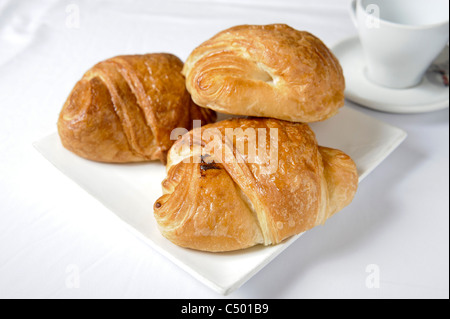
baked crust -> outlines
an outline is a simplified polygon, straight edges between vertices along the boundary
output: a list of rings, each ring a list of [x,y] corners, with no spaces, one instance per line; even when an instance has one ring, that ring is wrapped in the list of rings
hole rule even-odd
[[[166,161],[167,152],[174,141],[170,139],[170,132],[177,127],[191,129],[193,119],[202,120],[203,124],[215,121],[215,112],[198,106],[193,102],[185,87],[185,80],[181,72],[183,65],[182,61],[174,55],[161,53],[157,54],[118,56],[99,63],[89,70],[75,86],[61,111],[58,122],[58,131],[64,147],[80,156],[95,161],[117,163],[157,160]]]
[[[237,118],[208,125],[184,135],[169,151],[167,169],[168,175],[162,184],[164,195],[154,203],[154,213],[162,234],[177,245],[194,249],[217,252],[241,249],[260,244],[269,245],[279,243],[289,237],[303,232],[323,223],[330,217],[351,202],[357,189],[358,179],[356,167],[352,159],[341,151],[318,146],[313,132],[307,124],[260,118],[244,119]],[[277,157],[268,156],[272,148],[276,147]],[[251,148],[258,144],[258,150],[250,156]],[[261,130],[268,132],[261,140]],[[258,132],[258,137],[252,134],[252,130]],[[271,144],[275,137],[279,141]],[[267,152],[261,152],[265,146]]]
[[[344,95],[345,83],[342,69],[337,59],[321,40],[308,32],[298,31],[284,24],[275,24],[271,25],[241,25],[222,31],[196,48],[189,56],[183,68],[183,73],[186,77],[186,85],[194,100],[198,105],[228,114],[268,117],[297,122],[312,122],[324,120],[336,114],[344,104]]]

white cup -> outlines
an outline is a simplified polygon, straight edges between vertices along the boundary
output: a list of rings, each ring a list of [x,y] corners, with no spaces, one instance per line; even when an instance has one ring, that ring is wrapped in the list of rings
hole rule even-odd
[[[449,0],[352,0],[351,14],[358,31],[366,61],[366,75],[372,82],[385,87],[401,89],[416,86],[422,81],[426,71],[433,61],[445,47],[449,38]]]

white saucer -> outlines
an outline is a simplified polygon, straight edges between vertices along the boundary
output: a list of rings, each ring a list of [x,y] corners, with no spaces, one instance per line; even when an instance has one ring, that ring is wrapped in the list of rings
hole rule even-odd
[[[434,111],[448,108],[449,104],[449,86],[444,84],[444,80],[440,72],[446,69],[446,73],[448,77],[449,53],[448,45],[443,51],[430,68],[423,80],[422,83],[415,87],[406,89],[392,89],[376,85],[367,79],[365,75],[365,63],[361,44],[358,37],[352,37],[341,42],[333,46],[332,50],[341,63],[346,81],[346,89],[345,94],[346,98],[363,106],[380,111],[395,113],[418,113]]]

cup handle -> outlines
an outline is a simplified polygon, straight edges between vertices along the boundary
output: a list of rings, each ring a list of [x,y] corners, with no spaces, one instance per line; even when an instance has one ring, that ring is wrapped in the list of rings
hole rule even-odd
[[[357,27],[358,27],[356,14],[357,6],[357,0],[352,0],[350,6],[350,16],[356,28]]]

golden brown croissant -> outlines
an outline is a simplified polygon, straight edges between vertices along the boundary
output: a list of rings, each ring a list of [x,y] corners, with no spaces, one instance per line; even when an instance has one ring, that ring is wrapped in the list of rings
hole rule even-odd
[[[116,163],[145,161],[158,159],[165,162],[168,151],[174,141],[170,139],[170,132],[177,127],[191,129],[193,120],[202,120],[203,124],[215,121],[215,112],[210,110],[198,107],[192,100],[185,87],[185,80],[181,72],[183,65],[182,61],[172,54],[152,54],[114,57],[96,65],[86,73],[74,88],[61,111],[58,123],[58,130],[63,145],[72,152],[91,160]]]
[[[154,203],[154,213],[162,234],[177,245],[194,249],[215,252],[241,249],[259,244],[269,245],[276,244],[293,235],[301,233],[323,223],[330,217],[351,202],[357,189],[358,178],[355,164],[349,156],[338,150],[318,146],[314,134],[307,124],[289,122],[273,119],[254,118],[227,120],[192,130],[175,143],[168,154],[167,177],[163,182],[163,195]]]
[[[198,105],[228,114],[268,117],[297,122],[311,122],[324,120],[336,114],[344,104],[344,93],[345,83],[341,66],[331,51],[319,39],[307,32],[298,31],[284,24],[264,25],[245,25],[233,27],[221,32],[195,49],[188,58],[182,71],[186,78],[186,85],[194,100]]]

